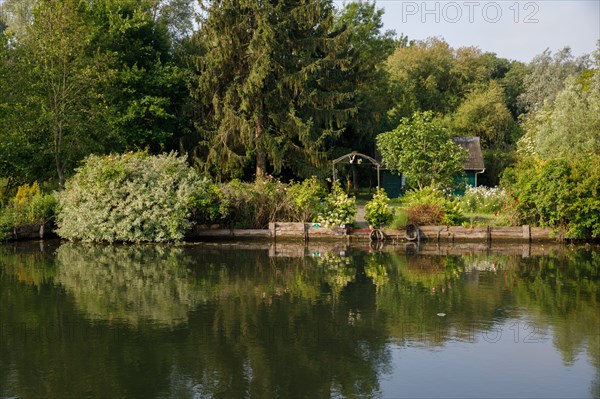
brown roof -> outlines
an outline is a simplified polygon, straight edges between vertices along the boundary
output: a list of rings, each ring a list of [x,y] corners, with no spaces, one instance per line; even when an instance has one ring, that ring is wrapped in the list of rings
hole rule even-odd
[[[480,137],[454,137],[453,140],[457,145],[459,145],[468,151],[469,157],[464,164],[464,170],[484,170],[484,161],[480,143]]]

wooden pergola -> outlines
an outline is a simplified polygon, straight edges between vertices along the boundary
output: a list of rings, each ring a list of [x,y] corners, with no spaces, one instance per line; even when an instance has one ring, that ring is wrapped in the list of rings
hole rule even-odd
[[[344,155],[332,161],[332,165],[333,181],[337,181],[336,164],[344,162],[344,163],[361,165],[364,158],[376,166],[377,172],[377,188],[381,187],[380,186],[380,163],[373,158],[367,155],[355,151]]]

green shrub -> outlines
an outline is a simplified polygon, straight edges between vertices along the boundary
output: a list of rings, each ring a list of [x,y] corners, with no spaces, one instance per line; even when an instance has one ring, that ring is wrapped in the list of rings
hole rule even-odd
[[[326,197],[324,209],[323,209],[318,217],[318,221],[322,223],[327,227],[338,227],[344,225],[350,225],[354,220],[357,211],[356,200],[354,197],[349,197],[345,191],[340,186],[339,182],[334,182],[331,193]]]
[[[269,222],[290,220],[293,206],[287,194],[287,186],[278,180],[271,177],[267,177],[251,183],[244,183],[236,179],[228,183],[221,186],[222,196],[222,206],[227,206],[227,216],[224,220],[225,224],[233,228],[243,228],[262,229],[268,227]]]
[[[228,199],[224,194],[222,188],[205,178],[200,181],[196,186],[192,200],[193,209],[192,214],[192,219],[196,224],[205,225],[219,224],[225,221],[229,214],[229,204]]]
[[[526,224],[539,225],[545,227],[551,227],[565,230],[567,238],[581,239],[590,238],[600,238],[600,155],[583,161],[574,162],[562,159],[543,161],[532,159],[525,160],[504,172],[503,181],[510,193],[509,199],[503,212],[513,212],[516,216],[516,222]]]
[[[408,215],[408,222],[423,225],[439,224],[450,225],[455,225],[462,214],[459,203],[447,196],[442,191],[427,187],[422,190],[409,191],[404,197],[404,208]]]
[[[380,228],[391,223],[395,214],[389,204],[389,199],[384,189],[379,187],[371,200],[365,206],[365,217],[369,224],[375,228]]]
[[[323,207],[324,201],[327,195],[327,188],[324,182],[314,176],[299,183],[293,183],[288,186],[287,194],[293,204],[293,210],[292,221],[303,222],[312,221],[321,211]]]
[[[468,187],[463,196],[459,198],[461,209],[466,212],[494,213],[502,210],[507,199],[505,191],[497,187],[490,188],[483,186],[477,187]]]
[[[103,156],[92,155],[87,158],[74,176],[67,181],[65,189],[58,197],[60,210],[57,217],[58,233],[63,238],[87,241],[128,241],[132,242],[153,241],[157,242],[181,240],[190,225],[189,219],[195,190],[200,183],[200,179],[194,170],[187,165],[184,157],[177,157],[174,153],[152,156],[144,152],[119,155]]]
[[[409,222],[408,214],[407,213],[405,209],[399,207],[394,210],[394,216],[392,221],[390,224],[390,228],[394,230],[402,230],[406,227]]]
[[[259,229],[266,228],[270,222],[300,222],[313,220],[322,208],[327,192],[325,184],[314,177],[299,183],[292,183],[287,185],[271,177],[265,177],[249,184],[236,179],[219,186],[204,180],[198,187],[194,196],[194,219],[196,223],[208,225],[217,223],[232,228],[248,228]]]

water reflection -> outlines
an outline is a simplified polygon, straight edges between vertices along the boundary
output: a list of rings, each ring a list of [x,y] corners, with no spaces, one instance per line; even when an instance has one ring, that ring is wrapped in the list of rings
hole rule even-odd
[[[165,246],[101,246],[66,243],[59,247],[56,253],[56,265],[55,284],[62,286],[74,299],[80,311],[92,320],[121,320],[135,325],[144,320],[148,320],[163,324],[175,324],[187,321],[187,315],[199,301],[206,300],[201,291],[195,289],[193,279],[189,278],[188,266],[192,263],[192,259],[186,255],[182,248]]]
[[[470,251],[431,247],[381,251],[321,244],[314,248],[286,245],[95,246],[66,243],[56,247],[0,247],[0,396],[39,397],[89,396],[104,397],[326,397],[421,396],[463,396],[465,377],[454,365],[475,353],[491,352],[488,359],[502,370],[519,368],[519,356],[547,358],[558,352],[562,361],[550,375],[564,390],[532,392],[546,396],[567,394],[597,396],[599,392],[600,348],[600,252],[581,248],[562,248],[543,256],[523,256],[525,249]],[[438,391],[411,389],[411,384],[422,383],[425,374],[445,359],[451,369],[443,371],[447,382]],[[495,387],[492,376],[479,375],[480,385],[470,384],[474,395]],[[582,381],[570,380],[568,369],[578,369]],[[478,373],[485,364],[473,364],[472,373]],[[422,366],[424,374],[411,375]],[[525,378],[522,389],[530,389]]]

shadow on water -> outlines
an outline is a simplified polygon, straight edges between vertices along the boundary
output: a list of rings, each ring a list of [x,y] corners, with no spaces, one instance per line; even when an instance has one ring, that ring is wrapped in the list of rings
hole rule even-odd
[[[416,351],[441,355],[456,352],[458,357],[493,340],[501,330],[515,342],[536,339],[541,344],[531,348],[559,353],[561,368],[580,367],[582,357],[588,362],[588,382],[561,380],[565,392],[548,392],[548,396],[569,392],[597,397],[600,392],[600,303],[600,252],[594,248],[547,246],[413,246],[389,248],[350,247],[336,243],[318,243],[307,246],[291,243],[248,243],[168,245],[109,246],[51,242],[0,246],[0,396],[37,397],[359,397],[419,396],[406,375],[397,375],[403,368],[401,358]],[[464,386],[458,370],[445,370],[450,382],[429,394],[459,396]],[[470,387],[474,395],[485,396],[484,381]],[[523,348],[507,344],[505,357]],[[403,389],[390,383],[390,379],[403,379]],[[422,363],[429,370],[435,370],[434,363]]]

